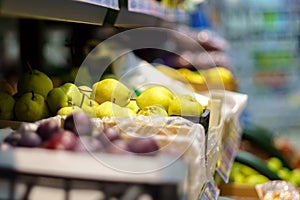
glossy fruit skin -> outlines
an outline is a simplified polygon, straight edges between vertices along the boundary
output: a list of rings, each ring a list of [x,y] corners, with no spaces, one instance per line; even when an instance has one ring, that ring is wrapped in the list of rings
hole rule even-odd
[[[110,145],[113,141],[121,139],[119,130],[117,128],[113,127],[108,127],[104,129],[96,136],[99,141],[101,141],[102,144],[106,147]]]
[[[37,147],[41,145],[42,141],[42,140],[39,135],[35,132],[30,131],[28,132],[23,132],[25,133],[21,134],[21,137],[18,143],[18,146],[25,147]]]
[[[72,131],[74,133],[78,136],[91,135],[92,135],[93,129],[93,124],[90,118],[87,114],[88,113],[77,111],[79,112],[75,112],[70,115],[67,116],[64,122],[64,124],[63,128],[66,130]]]
[[[60,150],[72,150],[75,146],[77,142],[77,137],[73,132],[66,130],[60,130],[59,132],[54,135],[51,139],[43,143],[42,147],[49,149]]]
[[[128,147],[130,151],[136,154],[145,155],[155,155],[158,153],[159,147],[158,143],[157,142],[154,138],[132,138],[128,143]]]
[[[56,133],[60,130],[60,126],[58,122],[54,120],[47,120],[49,121],[45,121],[40,124],[39,125],[36,132],[42,139],[44,141],[48,140],[52,137],[53,137],[55,133]]]

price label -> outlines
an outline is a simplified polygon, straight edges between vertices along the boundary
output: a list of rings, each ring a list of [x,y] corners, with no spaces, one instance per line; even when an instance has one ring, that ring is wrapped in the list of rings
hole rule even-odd
[[[238,128],[232,120],[229,125],[228,131],[228,136],[224,142],[223,145],[222,154],[221,154],[218,166],[217,165],[216,170],[221,177],[225,183],[228,183],[232,165],[237,151],[238,151],[238,145],[240,141],[240,136],[241,138],[240,132]]]
[[[199,200],[217,200],[219,196],[220,192],[220,191],[217,186],[215,182],[209,182],[204,185],[204,188],[200,197]]]
[[[129,11],[134,12],[146,14],[156,16],[158,11],[157,8],[157,2],[150,0],[128,0],[128,9]]]
[[[74,1],[86,3],[100,6],[113,9],[117,10],[121,9],[119,7],[119,1],[117,0],[72,0]]]

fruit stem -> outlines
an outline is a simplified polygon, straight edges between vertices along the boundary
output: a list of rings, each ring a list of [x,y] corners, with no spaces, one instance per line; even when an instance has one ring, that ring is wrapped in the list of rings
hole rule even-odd
[[[31,74],[33,74],[33,71],[32,67],[28,61],[26,62],[28,67]]]
[[[34,95],[34,91],[31,91],[32,95],[31,101],[32,99],[33,101],[35,96]]]
[[[82,108],[84,101],[85,98],[85,94],[82,94],[82,97],[81,102],[79,107]]]

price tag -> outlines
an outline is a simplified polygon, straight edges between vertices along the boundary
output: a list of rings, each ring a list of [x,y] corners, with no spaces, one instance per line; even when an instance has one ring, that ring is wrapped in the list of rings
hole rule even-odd
[[[215,182],[209,182],[205,184],[200,197],[199,200],[217,200],[219,196],[220,192],[220,191],[217,186]]]
[[[157,11],[156,6],[156,2],[155,2],[151,0],[128,0],[128,10],[132,12],[136,12],[151,15],[156,16]]]
[[[119,1],[117,0],[72,0],[74,1],[86,3],[100,6],[113,9],[117,10],[121,9],[119,7]]]
[[[237,151],[238,151],[238,143],[239,145],[241,135],[238,128],[236,126],[234,122],[233,121],[229,123],[228,132],[229,130],[228,136],[224,142],[223,145],[222,153],[220,157],[220,159],[216,168],[216,170],[221,177],[225,183],[228,183],[232,165]]]

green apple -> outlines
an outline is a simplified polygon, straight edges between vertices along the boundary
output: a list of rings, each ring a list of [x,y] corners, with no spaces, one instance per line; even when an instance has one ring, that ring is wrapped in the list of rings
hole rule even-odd
[[[295,186],[299,187],[300,185],[300,169],[298,168],[296,168],[292,170],[291,171],[290,177],[288,181],[295,185]]]
[[[252,185],[262,184],[267,182],[270,180],[267,177],[261,174],[254,174],[247,176],[245,182],[246,183]]]
[[[0,92],[0,119],[3,120],[10,120],[14,118],[14,112],[15,100],[12,96],[5,92],[1,91]]]
[[[158,105],[153,105],[145,107],[142,109],[138,111],[140,112],[136,113],[140,115],[151,116],[163,116],[167,117],[168,115],[167,111],[162,106]]]
[[[121,116],[125,116],[126,114],[124,112],[123,107],[119,106],[119,105],[114,103],[110,101],[106,101],[95,108],[96,116],[100,118],[105,117]]]
[[[131,93],[130,89],[125,85],[119,81],[115,79],[107,78],[109,79],[104,79],[94,84],[93,87],[92,98],[100,104],[101,104],[107,101],[110,101],[122,107],[127,105],[130,101]]]
[[[52,114],[56,114],[59,109],[63,107],[71,106],[76,105],[76,106],[80,106],[83,97],[76,85],[72,83],[66,83],[58,87],[54,88],[50,91],[49,92],[46,99],[49,109]]]
[[[283,166],[283,164],[281,160],[277,157],[270,157],[270,158],[266,160],[266,164],[268,167],[268,168],[277,173]]]
[[[280,178],[284,180],[289,180],[292,173],[291,174],[291,170],[285,167],[283,167],[279,169],[277,173]]]
[[[201,103],[196,100],[196,99],[189,95],[178,95],[180,96],[176,96],[170,103],[168,110],[168,114],[171,115],[194,116],[200,116],[203,112],[203,107]]]
[[[148,106],[156,105],[160,105],[161,106],[166,110],[168,110],[169,105],[171,101],[174,97],[174,94],[167,88],[166,87],[157,85],[158,86],[153,86],[148,88],[141,92],[141,94],[136,98],[136,102],[140,109],[141,108],[142,109]]]
[[[67,116],[73,113],[73,112],[82,111],[82,109],[80,107],[76,106],[68,106],[60,108],[57,112],[57,115]]]
[[[49,117],[49,111],[47,105],[43,96],[37,93],[31,92],[29,92],[24,94],[16,101],[15,105],[14,110],[17,120],[29,122],[34,122],[40,120],[44,118]]]
[[[22,75],[19,79],[17,85],[17,89],[19,97],[20,96],[23,94],[28,92],[32,92],[37,93],[41,95],[45,98],[50,90],[53,89],[53,83],[49,76],[48,76],[44,73],[38,70],[34,69],[35,70],[30,70],[30,71],[23,74]]]

